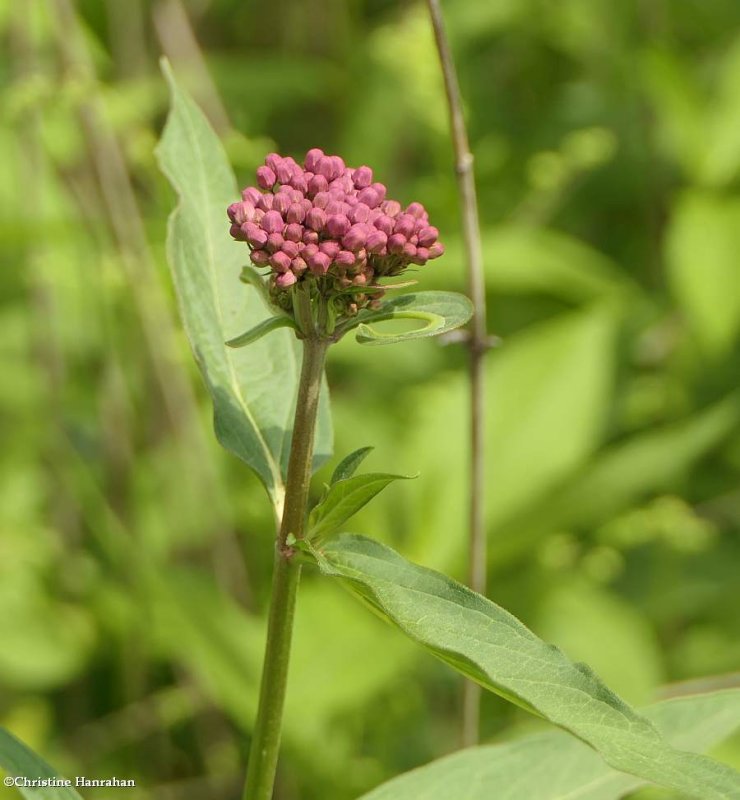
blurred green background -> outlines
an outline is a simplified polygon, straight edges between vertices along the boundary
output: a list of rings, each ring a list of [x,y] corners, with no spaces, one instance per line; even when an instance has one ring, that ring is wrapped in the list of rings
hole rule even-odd
[[[272,549],[270,507],[256,479],[214,442],[207,399],[179,323],[164,254],[166,220],[174,199],[154,160],[153,148],[166,114],[167,96],[156,60],[165,52],[222,137],[243,186],[268,150],[299,156],[313,145],[340,153],[352,164],[368,163],[401,201],[423,200],[449,248],[446,257],[419,272],[420,288],[465,288],[456,193],[441,81],[425,7],[419,2],[304,0],[5,0],[0,3],[0,173],[2,265],[0,272],[0,721],[70,775],[135,777],[126,798],[234,798],[238,794],[255,704]],[[489,360],[489,595],[638,705],[660,696],[660,684],[734,672],[740,667],[740,386],[740,7],[736,0],[560,0],[454,0],[445,6],[467,106],[480,195],[491,331],[504,340]],[[456,748],[459,680],[315,575],[304,575],[278,791],[279,800],[349,800],[382,780]],[[335,347],[329,365],[338,455],[374,443],[370,468],[422,474],[417,481],[392,486],[356,519],[352,529],[387,540],[411,558],[461,577],[465,574],[466,391],[464,350],[432,341],[366,349],[350,340]],[[491,695],[483,704],[483,738],[497,741],[535,724]],[[737,740],[722,755],[739,764]],[[101,789],[88,798],[121,796]]]

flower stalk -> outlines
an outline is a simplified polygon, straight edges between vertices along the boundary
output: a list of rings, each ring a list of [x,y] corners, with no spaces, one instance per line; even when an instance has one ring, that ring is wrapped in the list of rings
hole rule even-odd
[[[247,800],[271,800],[279,752],[283,712],[287,682],[295,607],[301,569],[288,538],[302,539],[304,534],[315,432],[322,378],[328,342],[311,330],[303,340],[303,360],[298,392],[286,486],[285,504],[280,528],[277,536],[267,637],[258,710],[251,746],[243,798]],[[296,301],[310,319],[310,298],[302,291]]]

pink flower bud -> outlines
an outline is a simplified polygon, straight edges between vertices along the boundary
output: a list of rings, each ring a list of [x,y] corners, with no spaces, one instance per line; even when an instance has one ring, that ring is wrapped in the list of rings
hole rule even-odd
[[[316,244],[319,240],[319,235],[316,231],[310,230],[304,230],[302,239],[304,243],[309,244]]]
[[[288,208],[286,214],[286,221],[289,223],[302,223],[306,215],[306,211],[301,203],[292,203]]]
[[[444,245],[440,242],[436,242],[428,248],[429,252],[429,258],[434,259],[442,255],[445,251]]]
[[[315,231],[318,232],[322,230],[326,224],[326,215],[323,209],[314,207],[307,213],[305,221],[306,225]]]
[[[379,230],[383,232],[388,236],[393,232],[395,223],[392,218],[384,214],[377,217],[374,222],[374,226]]]
[[[372,187],[368,187],[361,190],[358,195],[358,200],[366,205],[371,209],[375,208],[380,203],[380,198],[377,192]]]
[[[298,256],[292,260],[291,265],[291,269],[294,274],[299,275],[303,273],[307,269],[307,265],[305,261],[302,257]]]
[[[333,168],[333,173],[332,175],[333,179],[339,179],[342,177],[345,170],[345,162],[339,155],[330,156]],[[351,183],[350,184],[350,188],[352,188]]]
[[[420,203],[416,202],[412,202],[406,209],[406,213],[412,216],[417,219],[421,219],[426,213],[424,206]]]
[[[282,235],[278,233],[272,233],[268,235],[267,241],[265,247],[269,252],[274,252],[281,249],[284,242]]]
[[[313,206],[320,208],[325,209],[331,201],[330,196],[327,191],[323,191],[316,194],[313,199]]]
[[[321,252],[317,252],[306,259],[308,267],[314,275],[319,276],[325,275],[329,268],[331,261],[328,255]]]
[[[278,275],[275,280],[276,286],[283,289],[288,288],[297,282],[296,276],[290,271],[287,271],[283,273]]]
[[[416,222],[415,218],[408,214],[404,214],[395,219],[394,233],[400,234],[407,238],[413,235],[416,226]]]
[[[342,267],[350,267],[355,264],[356,258],[355,254],[350,251],[346,250],[340,250],[335,257],[334,260],[336,264]]]
[[[242,226],[242,230],[248,243],[253,247],[258,249],[262,247],[266,244],[269,235],[255,223],[248,222]]]
[[[317,244],[313,243],[309,243],[303,248],[302,255],[304,259],[308,259],[312,256],[319,252],[319,248]]]
[[[331,199],[327,205],[325,209],[327,216],[330,216],[338,214],[342,214],[342,208],[344,204],[340,201],[335,199]]]
[[[270,167],[263,166],[258,168],[256,172],[258,185],[264,189],[272,189],[276,181],[276,176],[274,172]]]
[[[386,216],[393,218],[397,217],[401,212],[401,204],[394,200],[387,200],[382,205],[382,209]]]
[[[227,212],[229,219],[233,222],[239,225],[243,223],[251,220],[254,210],[254,205],[243,200],[242,202],[234,203],[229,206]]]
[[[326,224],[326,228],[330,236],[340,239],[342,237],[350,230],[350,222],[346,215],[339,214],[335,214],[328,217]]]
[[[328,180],[321,174],[314,174],[308,183],[308,191],[309,195],[315,195],[321,192],[326,192],[328,189]]]
[[[241,193],[243,201],[252,203],[255,206],[257,206],[259,199],[262,195],[257,188],[253,187],[247,187]]]
[[[240,241],[245,241],[246,239],[244,234],[240,225],[233,223],[230,227],[230,234],[235,240]]]
[[[250,255],[251,262],[258,266],[263,266],[267,264],[269,260],[270,256],[265,250],[253,250]]]
[[[356,286],[362,286],[367,284],[367,277],[361,273],[357,275],[352,279],[352,284]]]
[[[319,161],[324,155],[323,151],[319,148],[312,148],[307,153],[304,162],[305,169],[310,172],[315,173]]]
[[[387,250],[391,253],[397,254],[402,252],[407,240],[402,234],[395,233],[389,237],[387,243]]]
[[[366,244],[366,248],[369,253],[377,254],[381,254],[385,251],[388,238],[386,234],[383,231],[377,230],[368,235]]]
[[[264,212],[270,211],[272,208],[274,200],[274,195],[270,193],[268,194],[262,194],[258,202],[258,208]]]
[[[284,160],[283,157],[276,153],[269,153],[265,158],[265,165],[269,168],[275,173],[277,173],[278,166],[282,164]]]
[[[278,182],[282,184],[289,184],[293,176],[293,171],[288,163],[284,159],[277,167],[274,171]]]
[[[269,210],[264,216],[261,222],[262,229],[268,233],[282,233],[284,226],[284,222],[280,212],[273,210]]]
[[[429,259],[429,249],[425,247],[417,247],[416,258],[415,256],[414,262],[415,264],[422,265],[426,263]]]
[[[281,250],[276,252],[271,256],[270,261],[271,266],[277,271],[283,273],[287,272],[290,268],[291,262],[291,258]]]
[[[367,236],[365,225],[360,223],[353,225],[344,236],[342,240],[342,244],[347,250],[356,251],[363,247],[364,247]]]
[[[368,206],[358,201],[357,205],[353,206],[350,211],[348,217],[353,224],[366,222],[369,216],[370,210]]]
[[[291,179],[290,184],[292,188],[304,195],[308,192],[308,181],[304,174],[300,173],[298,174],[294,174]]]
[[[297,223],[291,223],[286,226],[284,234],[284,238],[289,241],[297,242],[301,242],[302,240],[304,230],[303,226]]]
[[[324,177],[327,181],[327,183],[335,177],[334,172],[334,166],[331,157],[326,156],[322,156],[318,161],[315,169],[315,173]]]
[[[439,237],[439,232],[437,228],[432,226],[428,226],[420,229],[418,235],[418,242],[421,247],[430,247]]]
[[[379,182],[374,182],[371,186],[378,196],[380,202],[384,201],[387,193],[387,189],[385,185]]]
[[[403,256],[412,260],[415,258],[417,250],[416,246],[407,241],[403,248]]]
[[[292,260],[299,255],[299,247],[297,243],[293,241],[285,240],[281,247],[282,252],[286,253]]]
[[[284,216],[291,205],[291,198],[285,193],[279,193],[275,195],[274,194],[272,208]]]
[[[367,166],[362,166],[354,170],[352,177],[354,185],[357,189],[362,189],[371,185],[373,176],[372,169]]]
[[[319,244],[319,251],[323,253],[329,257],[333,261],[336,257],[340,250],[340,246],[338,242],[332,240],[328,240]]]

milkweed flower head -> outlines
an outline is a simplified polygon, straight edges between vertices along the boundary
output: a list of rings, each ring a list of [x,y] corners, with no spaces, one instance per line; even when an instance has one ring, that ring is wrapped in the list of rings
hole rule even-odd
[[[247,243],[253,265],[268,269],[270,293],[273,302],[286,309],[292,305],[291,292],[306,283],[331,305],[334,314],[351,316],[367,306],[377,307],[385,290],[379,282],[381,278],[400,275],[411,264],[420,266],[442,254],[444,249],[423,205],[415,201],[404,208],[400,202],[388,198],[386,186],[375,179],[369,166],[348,167],[342,158],[315,148],[308,151],[302,166],[292,158],[270,153],[256,172],[257,185],[242,190],[242,200],[227,207],[232,238]]]

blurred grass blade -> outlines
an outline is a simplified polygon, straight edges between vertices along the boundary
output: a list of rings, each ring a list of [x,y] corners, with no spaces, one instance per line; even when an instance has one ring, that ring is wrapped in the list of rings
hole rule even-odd
[[[611,769],[595,752],[582,742],[561,732],[554,731],[528,736],[511,743],[466,749],[395,778],[363,796],[360,800],[447,800],[452,797],[464,797],[468,800],[528,800],[618,800],[646,783],[642,780]],[[665,701],[642,710],[644,714],[675,746],[695,752],[702,752],[720,743],[740,727],[740,690],[735,689]]]
[[[638,714],[605,686],[586,665],[571,663],[560,650],[540,640],[516,618],[492,602],[440,573],[412,564],[386,546],[365,537],[345,535],[326,544],[318,564],[323,572],[338,578],[376,612],[429,651],[481,685],[574,734],[595,749],[615,769],[704,800],[726,800],[740,797],[740,774],[713,760],[672,748],[649,721]]]
[[[356,339],[359,343],[376,345],[397,343],[411,339],[440,335],[463,325],[470,319],[473,310],[470,301],[465,296],[456,293],[437,291],[431,291],[399,296],[383,303],[379,309],[363,311],[344,328],[343,333],[357,327]],[[383,321],[407,319],[419,320],[424,324],[414,330],[403,332],[382,333],[369,324]]]
[[[7,773],[7,777],[23,777],[31,779],[45,779],[60,778],[57,772],[39,756],[5,729],[0,727],[0,765]],[[22,796],[28,800],[82,800],[81,796],[71,787],[27,787],[17,786],[18,790]]]
[[[330,480],[330,484],[332,485],[342,480],[352,477],[359,466],[374,448],[370,445],[353,451],[340,462],[335,469]]]
[[[197,105],[178,86],[166,61],[162,67],[171,90],[172,107],[158,150],[159,164],[179,195],[179,205],[169,219],[168,254],[184,323],[196,358],[214,401],[215,432],[221,444],[248,464],[259,475],[277,508],[281,505],[290,444],[297,382],[300,366],[299,345],[292,331],[279,331],[241,350],[228,349],[223,343],[239,335],[246,325],[263,325],[272,315],[255,287],[240,285],[239,278],[245,251],[229,239],[225,207],[239,197],[236,184],[221,144]],[[331,425],[325,391],[316,436],[315,467],[324,462],[331,450]]]
[[[306,537],[312,541],[319,541],[333,534],[358,511],[389,484],[396,480],[410,478],[407,476],[379,473],[370,473],[351,477],[332,483],[326,496],[311,512]]]

